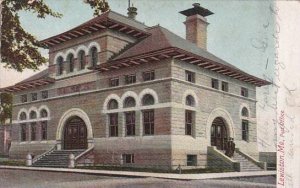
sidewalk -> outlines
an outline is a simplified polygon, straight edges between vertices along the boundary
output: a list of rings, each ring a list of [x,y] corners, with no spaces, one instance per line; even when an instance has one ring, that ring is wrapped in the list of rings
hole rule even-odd
[[[265,176],[276,175],[276,171],[264,171],[242,172],[238,172],[216,173],[194,174],[183,174],[161,173],[154,173],[142,172],[120,171],[97,170],[79,169],[57,168],[26,167],[22,166],[0,166],[0,169],[13,169],[24,170],[39,171],[60,172],[73,173],[90,174],[97,175],[112,176],[135,177],[149,177],[169,179],[180,180],[197,180],[212,179],[225,178],[246,177],[250,177]]]

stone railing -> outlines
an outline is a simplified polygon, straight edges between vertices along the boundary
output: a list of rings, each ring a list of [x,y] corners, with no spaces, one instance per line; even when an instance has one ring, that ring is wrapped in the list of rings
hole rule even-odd
[[[56,145],[54,145],[50,150],[46,151],[43,153],[33,158],[35,159],[32,160],[32,164],[39,160],[40,159],[44,156],[50,153],[56,149]]]
[[[230,158],[223,153],[214,146],[208,146],[207,150],[208,160],[208,167],[215,168],[217,168],[225,170],[241,171],[240,164],[240,163]]]
[[[95,162],[90,160],[88,162],[83,160],[85,159],[84,158],[88,156],[86,155],[88,155],[94,150],[94,146],[93,146],[89,148],[77,156],[75,158],[75,162],[77,166],[77,164],[80,165],[91,165],[91,163]],[[89,164],[86,164],[87,163]]]
[[[236,148],[235,151],[236,152],[243,156],[244,157],[248,160],[252,162],[261,168],[265,170],[267,170],[267,163],[265,162],[261,162],[249,155],[244,152],[243,152],[238,148]]]

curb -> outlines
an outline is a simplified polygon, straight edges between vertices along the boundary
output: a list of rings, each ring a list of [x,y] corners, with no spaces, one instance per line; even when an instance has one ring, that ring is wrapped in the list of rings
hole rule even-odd
[[[276,175],[276,171],[262,171],[242,172],[238,172],[216,173],[194,174],[183,174],[161,173],[154,173],[142,172],[120,171],[97,170],[79,169],[57,168],[30,167],[10,166],[0,166],[0,169],[22,170],[37,171],[55,172],[74,173],[90,174],[94,175],[113,176],[131,177],[142,178],[148,177],[157,178],[169,179],[180,180],[193,180],[216,179],[226,178],[247,177],[268,176],[272,176]]]

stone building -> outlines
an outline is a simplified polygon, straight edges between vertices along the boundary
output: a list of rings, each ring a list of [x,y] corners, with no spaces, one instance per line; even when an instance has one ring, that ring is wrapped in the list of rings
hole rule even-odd
[[[9,154],[11,158],[24,158],[29,153],[35,156],[34,166],[67,166],[67,155],[75,153],[77,165],[110,165],[155,168],[176,169],[179,165],[183,168],[194,168],[219,167],[237,170],[255,170],[263,168],[263,164],[254,158],[258,156],[257,143],[256,110],[256,88],[270,83],[243,71],[208,52],[206,48],[208,23],[206,17],[214,13],[194,3],[192,8],[179,12],[186,17],[186,40],[180,37],[160,25],[149,27],[135,20],[136,9],[129,7],[128,18],[113,11],[108,11],[72,29],[42,41],[49,49],[49,68],[13,86],[1,90],[14,93],[12,136],[12,142]],[[233,138],[237,148],[234,158],[227,157],[224,153],[229,138]],[[242,165],[242,159],[247,159],[247,168]]]

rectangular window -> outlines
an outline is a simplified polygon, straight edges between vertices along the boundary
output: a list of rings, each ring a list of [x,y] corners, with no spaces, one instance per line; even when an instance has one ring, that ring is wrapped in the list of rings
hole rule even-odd
[[[197,166],[197,155],[187,155],[187,166]]]
[[[143,80],[146,81],[150,81],[155,79],[155,73],[152,69],[152,71],[144,72],[143,75]]]
[[[130,164],[134,163],[134,154],[123,154],[122,157],[125,164]]]
[[[125,114],[126,132],[126,136],[134,136],[135,134],[135,112],[126,112]]]
[[[41,121],[41,139],[43,140],[47,140],[47,121],[43,121],[42,123]]]
[[[48,97],[48,91],[46,89],[45,91],[41,91],[41,98],[43,99],[47,99]]]
[[[36,101],[37,99],[37,93],[31,93],[31,99],[32,101]]]
[[[241,96],[248,97],[248,89],[243,87],[241,89]]]
[[[154,110],[148,110],[143,112],[143,119],[144,131],[144,135],[154,135]]]
[[[109,79],[109,87],[114,87],[119,86],[119,78],[117,77],[115,78],[113,78]]]
[[[190,71],[185,71],[185,73],[186,81],[190,82],[195,83],[195,73]]]
[[[222,91],[227,92],[228,92],[229,88],[228,87],[228,83],[223,81],[222,82]]]
[[[118,113],[112,113],[114,114],[109,114],[109,133],[110,137],[117,137],[118,135]]]
[[[185,134],[188,135],[192,135],[193,119],[193,112],[191,111],[186,110],[185,115]]]
[[[216,79],[212,79],[211,82],[212,86],[211,84],[212,88],[217,89],[219,89],[219,81]]]
[[[31,124],[31,141],[35,141],[36,139],[36,123],[34,122],[32,123]]]
[[[248,121],[246,120],[242,120],[242,140],[247,141],[249,141],[249,132]]]
[[[23,95],[21,95],[21,102],[23,103],[27,102],[27,95],[25,94]]]
[[[21,141],[26,141],[26,124],[22,124],[20,125],[21,131]]]
[[[134,74],[130,75],[126,75],[125,78],[125,84],[131,84],[136,83],[136,75]]]

